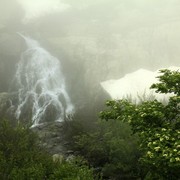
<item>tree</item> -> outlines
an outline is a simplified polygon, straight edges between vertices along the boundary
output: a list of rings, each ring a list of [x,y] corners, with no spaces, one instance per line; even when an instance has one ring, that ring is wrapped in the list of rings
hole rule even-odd
[[[7,120],[5,121],[1,120],[0,125],[0,157],[1,155],[0,162],[0,178],[3,179],[22,179],[27,177],[32,178],[42,179],[47,176],[48,176],[50,171],[52,171],[53,163],[51,160],[52,158],[43,150],[38,146],[38,138],[37,136],[31,129],[24,127],[21,125],[12,126]]]
[[[116,119],[124,122],[128,122],[133,130],[133,134],[137,134],[139,137],[139,147],[142,153],[142,157],[139,159],[143,166],[148,172],[146,176],[152,179],[179,179],[180,157],[179,159],[180,153],[180,71],[172,71],[165,69],[160,71],[161,75],[158,77],[160,82],[152,85],[151,88],[155,88],[156,92],[163,93],[174,93],[173,97],[170,97],[169,101],[166,105],[156,100],[150,101],[145,101],[140,104],[134,104],[126,100],[117,100],[107,101],[106,105],[110,108],[100,113],[100,117],[105,120]]]
[[[96,128],[93,129],[93,132],[91,131],[75,136],[75,149],[81,155],[86,158],[91,165],[96,168],[96,170],[102,174],[103,178],[108,179],[137,179],[142,176],[139,172],[140,167],[138,162],[139,156],[140,158],[140,153],[137,147],[137,143],[138,139],[136,136],[131,136],[132,132],[129,125],[127,123],[123,123],[119,121],[111,121],[105,122],[101,121],[96,124]]]
[[[54,162],[50,154],[49,154],[39,146],[38,138],[36,134],[32,130],[21,125],[14,127],[7,121],[2,121],[1,119],[0,124],[0,179],[7,180],[11,179],[15,180],[34,179],[53,179],[51,180],[58,179],[74,179],[72,180],[85,179],[90,180],[94,179],[93,174],[93,169],[88,167],[86,163],[82,159],[76,158],[70,161]]]

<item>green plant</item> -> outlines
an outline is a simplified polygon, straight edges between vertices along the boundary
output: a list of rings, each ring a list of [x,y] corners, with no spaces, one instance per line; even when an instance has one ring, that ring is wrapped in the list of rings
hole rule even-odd
[[[53,174],[48,178],[53,180],[55,179],[60,180],[58,179],[67,180],[94,180],[93,169],[89,168],[85,160],[84,160],[80,157],[76,157],[69,161],[65,161],[55,169],[53,173]]]
[[[164,74],[158,77],[161,83],[153,84],[150,88],[155,88],[157,92],[162,93],[174,93],[174,96],[170,97],[169,101],[167,105],[162,104],[156,100],[152,101],[145,101],[140,104],[134,104],[126,100],[109,101],[105,104],[110,108],[100,113],[101,118],[107,120],[112,119],[116,119],[125,122],[129,123],[133,131],[133,133],[139,135],[139,147],[142,153],[140,160],[144,168],[144,169],[148,169],[148,175],[150,178],[163,179],[179,179],[180,157],[179,159],[180,151],[180,87],[180,72],[176,71],[171,71],[166,69],[159,72]]]
[[[140,156],[139,152],[137,148],[137,142],[138,138],[135,136],[131,136],[132,132],[129,125],[118,121],[111,121],[105,122],[101,121],[97,123],[97,126],[95,130],[94,128],[94,132],[87,132],[75,137],[75,150],[76,150],[88,160],[90,164],[94,167],[100,172],[101,172],[104,178],[123,179],[121,178],[127,179],[131,179],[139,177],[139,173],[138,169],[139,167],[138,160]]]
[[[0,175],[1,179],[22,179],[27,177],[34,178],[32,177],[42,178],[46,177],[51,170],[50,170],[53,165],[50,156],[38,146],[38,141],[37,135],[28,128],[21,126],[23,125],[18,125],[14,127],[7,121],[1,121],[0,124],[0,152],[1,156],[0,161]]]
[[[66,161],[60,162],[53,162],[52,157],[39,146],[38,137],[32,130],[21,125],[18,125],[14,127],[7,121],[0,121],[0,179],[7,180],[11,180],[11,179],[15,180],[34,179],[40,180],[45,179],[51,179],[74,180],[85,179],[89,180],[93,179],[93,170],[90,168],[83,162],[81,162],[75,158],[73,161],[67,162]]]

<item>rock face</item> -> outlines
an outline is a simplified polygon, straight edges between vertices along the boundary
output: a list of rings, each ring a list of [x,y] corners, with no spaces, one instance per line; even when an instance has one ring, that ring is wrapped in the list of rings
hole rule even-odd
[[[0,93],[0,111],[1,117],[4,113],[5,115],[5,113],[10,106],[9,98],[9,94],[4,92],[5,93]]]
[[[45,149],[52,155],[54,155],[53,158],[55,160],[62,160],[63,157],[66,157],[70,155],[68,152],[69,152],[68,147],[68,143],[65,139],[64,124],[61,122],[52,122],[50,123],[45,123],[41,125],[34,127],[32,130],[36,132],[38,135],[40,141],[40,145]],[[73,152],[70,153],[73,154]]]
[[[84,64],[80,64],[72,60],[68,61],[68,57],[64,56],[60,53],[57,57],[61,57],[63,70],[67,84],[67,88],[69,93],[72,98],[73,103],[77,114],[77,118],[88,121],[92,121],[96,119],[99,111],[101,110],[105,100],[110,98],[103,90],[99,83],[99,80],[94,78],[94,81],[87,78],[90,76],[90,72],[88,70],[88,77],[86,71]],[[22,39],[16,34],[5,33],[0,35],[0,93],[0,112],[0,116],[10,119],[14,123],[18,122],[15,116],[15,111],[17,108],[18,95],[16,93],[7,93],[9,89],[10,92],[14,92],[14,88],[11,86],[12,84],[13,77],[17,68],[16,67],[17,63],[19,62],[21,53],[25,50],[25,45]],[[62,155],[66,157],[75,153],[70,149],[68,149],[69,142],[66,141],[64,137],[67,131],[64,131],[63,124],[58,122],[49,122],[33,128],[33,131],[37,132],[40,140],[40,144],[49,152],[53,155],[54,154]],[[26,118],[19,119],[24,123],[29,124],[31,110],[29,107],[29,111],[26,112],[22,115]],[[50,119],[53,112],[51,112]]]
[[[15,103],[17,96],[15,93],[11,93],[3,92],[4,93],[0,93],[0,115],[1,119],[6,118],[10,120],[12,120],[12,122],[15,121],[15,117],[14,115],[15,111],[15,107],[12,105]]]
[[[61,161],[63,157],[67,157],[72,154],[74,153],[68,149],[68,143],[65,138],[64,123],[60,122],[51,122],[49,123],[45,123],[40,125],[33,128],[31,129],[38,134],[40,145],[41,146],[45,149],[51,154],[56,154],[61,155]],[[13,93],[12,93],[2,92],[4,93],[0,93],[0,116],[1,120],[3,119],[7,119],[11,121],[11,123],[15,125],[18,121],[15,117],[15,109],[16,111],[15,105],[17,102],[17,94]],[[28,125],[29,122],[25,122],[24,120],[25,125]]]

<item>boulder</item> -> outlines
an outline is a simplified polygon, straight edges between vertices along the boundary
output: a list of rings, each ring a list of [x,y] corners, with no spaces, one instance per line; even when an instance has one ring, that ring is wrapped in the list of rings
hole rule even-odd
[[[53,154],[52,157],[54,162],[57,162],[62,163],[63,162],[65,158],[64,159],[64,155],[60,154]]]

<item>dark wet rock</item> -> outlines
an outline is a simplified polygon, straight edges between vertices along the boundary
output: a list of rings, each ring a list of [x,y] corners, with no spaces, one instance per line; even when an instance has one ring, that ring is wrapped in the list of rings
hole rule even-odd
[[[15,106],[13,105],[16,100],[17,93],[16,95],[16,93],[12,93],[2,92],[4,93],[0,93],[0,116],[1,118],[5,118],[6,120],[6,118],[13,121],[15,120]]]
[[[49,153],[53,155],[54,154],[61,154],[65,155],[67,151],[67,149],[64,145],[65,140],[64,137],[63,124],[62,122],[49,122],[51,123],[46,123],[35,127],[31,129],[34,131],[38,134],[39,139],[40,143],[40,147],[41,146],[46,149]]]
[[[72,150],[67,150],[66,154],[68,154],[69,155],[74,153],[74,151]]]
[[[65,156],[70,153],[67,148],[68,147],[63,144],[67,144],[67,141],[65,141],[65,136],[63,126],[63,122],[51,122],[49,123],[47,122],[31,128],[33,131],[37,133],[39,140],[39,144],[44,148],[51,154],[61,154]],[[2,92],[4,93],[0,93],[0,115],[1,119],[7,119],[11,121],[14,124],[18,122],[16,118],[15,117],[16,104],[17,99],[17,95],[16,93],[12,93]]]

